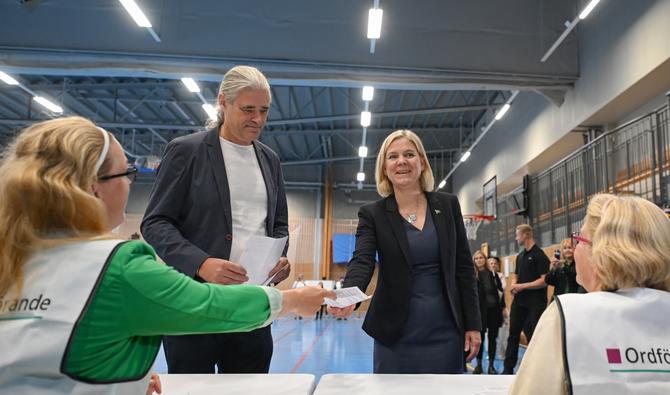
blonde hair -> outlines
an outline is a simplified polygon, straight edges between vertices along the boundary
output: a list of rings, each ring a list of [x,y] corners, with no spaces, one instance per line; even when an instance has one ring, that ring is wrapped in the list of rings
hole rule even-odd
[[[106,231],[107,216],[103,204],[89,192],[97,177],[95,166],[103,149],[104,137],[100,129],[88,120],[80,117],[68,117],[37,123],[23,130],[3,154],[0,166],[0,296],[4,295],[14,285],[17,293],[21,290],[23,282],[23,266],[28,258],[36,251],[75,240],[102,234]],[[106,170],[110,165],[106,159],[99,172]],[[55,234],[66,235],[59,239]]]
[[[572,239],[570,238],[566,238],[562,240],[561,245],[561,249],[567,246],[574,248],[574,247],[572,244]]]
[[[383,197],[387,197],[393,193],[393,187],[384,170],[386,156],[389,146],[396,140],[400,138],[405,138],[412,142],[416,148],[423,165],[423,169],[420,178],[420,184],[423,191],[432,191],[434,187],[434,176],[423,145],[417,134],[410,130],[397,130],[386,137],[380,149],[376,162],[375,178],[378,193]]]
[[[564,239],[563,239],[560,245],[560,249],[561,259],[566,259],[564,255],[563,250],[565,247],[569,247],[574,249],[574,247],[572,243],[572,239],[570,238],[566,238]],[[573,255],[573,259],[574,261],[574,257]]]
[[[532,238],[533,236],[533,229],[531,225],[527,224],[521,224],[516,227],[516,230],[521,232],[522,233],[527,235]]]
[[[218,94],[223,95],[227,102],[234,102],[241,91],[245,89],[260,90],[266,91],[270,97],[271,103],[271,91],[269,83],[261,71],[256,68],[249,66],[235,66],[225,74],[219,87]],[[209,120],[206,126],[209,128],[215,127],[223,122],[223,110],[221,106],[217,104],[217,120]]]
[[[659,207],[641,197],[629,196],[618,197],[607,193],[593,196],[588,206],[583,228],[591,235],[592,247],[592,262],[603,289],[611,291],[624,288],[641,287],[670,291],[670,221]]]
[[[478,278],[479,274],[479,271],[475,262],[475,256],[480,255],[484,258],[485,262],[484,267],[487,272],[489,268],[488,265],[488,258],[481,250],[477,250],[473,253],[472,257],[472,261],[476,277]]]
[[[486,261],[488,258],[481,250],[477,250],[473,253],[472,258],[474,263],[474,260],[477,255],[482,255]]]

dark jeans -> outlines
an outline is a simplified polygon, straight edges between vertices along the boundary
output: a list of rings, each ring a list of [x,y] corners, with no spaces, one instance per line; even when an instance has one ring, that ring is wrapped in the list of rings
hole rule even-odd
[[[525,333],[529,343],[531,339],[536,326],[546,306],[546,303],[520,303],[515,299],[512,305],[510,315],[510,325],[508,342],[504,364],[504,368],[507,373],[512,372],[518,361],[518,350],[521,332],[525,327]],[[527,322],[527,325],[523,325]]]
[[[324,313],[326,310],[326,305],[321,305],[320,310],[316,312],[315,319],[318,320],[323,318]]]
[[[482,342],[484,341],[485,335],[488,330],[488,349],[489,365],[493,365],[495,359],[497,346],[497,340],[499,329],[500,318],[499,316],[501,313],[500,308],[487,308],[487,325],[481,333]],[[477,358],[480,364],[483,357],[484,344],[482,343]]]
[[[168,368],[168,373],[180,373],[184,374],[191,373],[215,373],[215,364],[220,373],[268,373],[273,350],[273,343],[270,325],[247,333],[208,334],[203,335],[165,336],[163,342]]]

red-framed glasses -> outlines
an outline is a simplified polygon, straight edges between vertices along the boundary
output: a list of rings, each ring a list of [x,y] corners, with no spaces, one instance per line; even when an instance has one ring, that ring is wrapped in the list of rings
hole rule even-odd
[[[578,243],[582,242],[587,244],[592,245],[591,241],[585,238],[580,235],[580,232],[573,232],[571,235],[571,239],[573,247],[577,245]]]

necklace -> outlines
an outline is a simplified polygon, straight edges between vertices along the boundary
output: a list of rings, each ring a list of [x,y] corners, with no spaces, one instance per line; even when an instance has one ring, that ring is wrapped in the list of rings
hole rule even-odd
[[[417,201],[416,207],[413,213],[408,213],[406,218],[405,218],[408,223],[412,224],[417,221],[417,214],[419,210],[419,204]]]
[[[414,209],[413,212],[407,212],[410,210],[402,210],[406,212],[405,216],[401,211],[400,213],[403,218],[410,224],[412,224],[417,221],[418,217],[417,216],[419,210],[420,204],[420,196],[417,201]]]

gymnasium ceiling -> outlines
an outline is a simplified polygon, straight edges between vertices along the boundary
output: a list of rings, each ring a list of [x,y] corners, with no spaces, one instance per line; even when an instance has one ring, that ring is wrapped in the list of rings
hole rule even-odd
[[[145,29],[137,26],[117,0],[0,0],[0,70],[15,76],[22,86],[59,104],[67,115],[78,114],[89,118],[116,134],[131,159],[142,165],[160,156],[167,142],[176,137],[202,129],[207,117],[201,106],[203,99],[214,104],[221,76],[236,63],[258,66],[271,80],[273,100],[267,127],[260,138],[280,155],[287,184],[293,188],[319,188],[328,168],[336,188],[355,188],[355,177],[359,167],[358,149],[363,135],[359,113],[365,109],[360,87],[371,84],[377,89],[369,107],[373,117],[365,139],[370,152],[365,162],[366,188],[372,187],[374,162],[379,144],[388,133],[399,128],[412,129],[421,135],[438,179],[445,176],[515,90],[537,91],[538,99],[561,103],[563,93],[578,79],[577,31],[573,32],[545,64],[539,60],[565,28],[564,21],[573,19],[584,1],[519,0],[503,1],[477,0],[379,0],[384,13],[381,38],[375,42],[374,55],[366,35],[368,9],[373,7],[373,0],[301,1],[222,1],[136,0],[153,25],[158,41]],[[25,89],[0,83],[0,144],[6,144],[17,131],[30,123],[55,116],[34,102]],[[186,76],[194,77],[201,89],[201,98],[187,90],[179,79]],[[153,176],[147,173],[142,179],[150,183]]]

